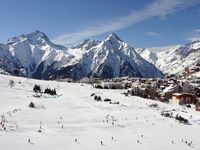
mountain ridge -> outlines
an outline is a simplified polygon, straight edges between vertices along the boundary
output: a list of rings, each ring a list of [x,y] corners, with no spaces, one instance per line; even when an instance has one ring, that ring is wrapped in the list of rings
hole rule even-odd
[[[0,55],[0,67],[4,70],[12,74],[40,79],[72,78],[75,80],[78,80],[82,78],[87,77],[109,78],[126,76],[143,77],[147,78],[152,77],[163,77],[163,75],[156,67],[149,63],[136,53],[133,47],[124,42],[114,33],[113,33],[108,36],[102,41],[91,39],[87,39],[80,43],[68,49],[63,46],[52,43],[44,32],[36,31],[29,34],[23,34],[18,37],[11,38],[4,44],[0,45],[1,52]]]
[[[151,63],[152,63],[164,73],[171,74],[182,74],[186,68],[194,68],[198,62],[198,58],[200,57],[200,41],[198,40],[197,40],[184,45],[178,45],[170,47],[167,49],[161,50],[157,52],[154,51],[152,47],[152,49],[148,48],[140,49],[136,49],[137,52],[145,59]]]

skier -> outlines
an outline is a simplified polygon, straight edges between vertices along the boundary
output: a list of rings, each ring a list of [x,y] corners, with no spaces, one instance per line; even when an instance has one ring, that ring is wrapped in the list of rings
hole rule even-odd
[[[101,145],[103,145],[103,141],[101,141]]]
[[[137,139],[137,143],[140,143],[139,139],[138,141]]]
[[[114,125],[114,121],[112,121],[112,125]]]
[[[15,123],[16,129],[18,129],[18,125],[19,124]]]

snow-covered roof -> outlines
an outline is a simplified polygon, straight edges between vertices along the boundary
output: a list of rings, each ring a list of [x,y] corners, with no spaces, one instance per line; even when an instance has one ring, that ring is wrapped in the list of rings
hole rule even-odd
[[[165,88],[163,91],[164,93],[171,92],[175,89],[174,88],[171,84],[170,86]]]
[[[183,94],[184,93],[173,93],[174,96],[179,96]]]

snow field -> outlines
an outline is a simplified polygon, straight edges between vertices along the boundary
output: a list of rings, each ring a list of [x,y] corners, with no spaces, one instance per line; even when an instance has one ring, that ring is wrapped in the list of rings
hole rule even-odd
[[[62,150],[66,149],[75,150],[120,150],[124,149],[129,150],[135,149],[140,150],[152,149],[157,150],[163,149],[170,150],[184,149],[200,150],[200,140],[199,136],[200,126],[200,116],[199,112],[195,112],[193,108],[184,108],[180,106],[166,104],[154,101],[133,96],[131,97],[126,97],[122,94],[123,90],[108,90],[94,89],[89,85],[74,83],[68,83],[62,82],[37,80],[8,76],[0,75],[0,115],[4,115],[6,120],[5,123],[6,131],[0,125],[0,150],[20,150],[24,149],[35,150]],[[56,88],[57,93],[62,95],[58,97],[50,97],[46,95],[39,98],[33,97],[34,92],[32,91],[34,84],[39,84],[44,88],[49,87]],[[172,118],[167,118],[160,115],[162,110],[174,110],[173,115],[180,114],[188,119],[191,125],[186,125],[178,122]],[[113,101],[119,101],[120,105],[114,104],[109,104],[109,102],[96,102],[91,96],[92,92],[102,97],[102,99],[109,98]],[[11,89],[8,84],[10,79],[14,80],[15,84]],[[159,108],[150,108],[148,104],[157,103]],[[29,108],[28,105],[32,101],[38,108]],[[191,147],[187,145],[192,141]],[[41,128],[42,132],[37,132]]]

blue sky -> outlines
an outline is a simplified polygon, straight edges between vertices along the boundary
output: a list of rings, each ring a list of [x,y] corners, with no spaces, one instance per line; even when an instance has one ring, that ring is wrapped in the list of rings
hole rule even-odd
[[[7,39],[24,33],[28,33],[39,30],[47,34],[53,42],[64,45],[68,47],[78,43],[87,38],[96,38],[102,40],[109,34],[113,32],[117,34],[122,39],[134,47],[150,47],[171,45],[178,44],[185,44],[200,37],[200,0],[122,0],[46,0],[0,0],[0,42],[3,43],[7,41]]]

